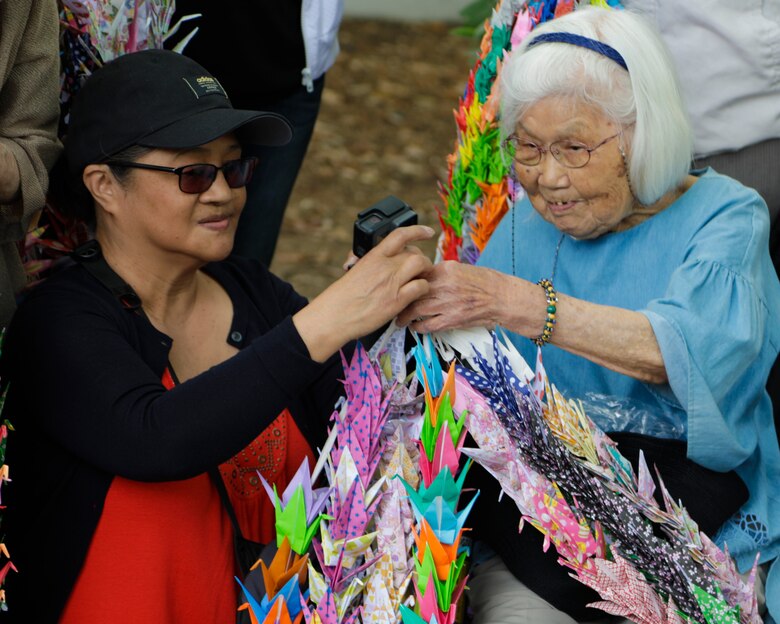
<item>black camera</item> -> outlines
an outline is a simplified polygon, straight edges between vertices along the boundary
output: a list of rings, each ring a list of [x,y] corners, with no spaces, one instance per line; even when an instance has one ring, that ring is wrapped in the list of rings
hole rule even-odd
[[[359,213],[354,225],[353,244],[353,253],[360,258],[367,253],[392,231],[399,227],[414,225],[419,221],[417,215],[411,207],[403,201],[392,195],[381,200]]]

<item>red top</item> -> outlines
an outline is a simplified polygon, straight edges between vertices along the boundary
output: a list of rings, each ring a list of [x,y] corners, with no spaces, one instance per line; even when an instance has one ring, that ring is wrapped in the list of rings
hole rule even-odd
[[[289,411],[285,409],[251,444],[227,462],[220,465],[220,470],[244,537],[262,543],[268,543],[276,538],[274,504],[268,497],[257,474],[258,469],[269,484],[275,484],[280,497],[305,457],[309,457],[309,469],[314,467],[314,456],[308,443],[296,425]]]
[[[109,622],[113,624],[175,624],[187,622],[234,623],[237,595],[231,525],[216,489],[206,473],[187,480],[157,483],[139,482],[115,476],[106,498],[103,511],[81,572],[61,619],[61,624],[87,624]],[[313,453],[288,411],[284,410],[249,446],[219,468],[245,537],[265,543],[275,538],[274,509],[256,475],[256,467],[270,483],[276,483],[280,495],[306,455],[312,463]],[[174,384],[167,370],[162,382],[169,388]]]

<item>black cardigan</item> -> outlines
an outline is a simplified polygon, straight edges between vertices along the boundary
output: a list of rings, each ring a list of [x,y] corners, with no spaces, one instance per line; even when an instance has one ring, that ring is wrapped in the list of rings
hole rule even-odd
[[[307,301],[260,264],[235,257],[203,268],[222,285],[232,300],[235,315],[227,340],[241,351],[225,362],[168,391],[160,384],[173,340],[150,325],[145,316],[123,308],[113,295],[80,265],[68,268],[35,289],[20,306],[8,333],[2,361],[2,379],[11,383],[4,415],[16,428],[8,443],[7,459],[14,480],[3,491],[3,503],[9,507],[2,526],[11,555],[20,572],[10,574],[6,586],[10,621],[57,622],[80,571],[114,475],[147,482],[187,479],[207,471],[242,450],[287,406],[312,448],[322,444],[329,416],[342,389],[342,369],[337,355],[324,364],[313,362],[290,317]]]

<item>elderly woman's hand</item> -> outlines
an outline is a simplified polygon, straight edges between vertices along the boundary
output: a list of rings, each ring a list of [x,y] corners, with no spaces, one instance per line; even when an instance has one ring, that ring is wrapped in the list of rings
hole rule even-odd
[[[512,308],[509,298],[514,296],[526,283],[491,269],[448,261],[436,265],[426,276],[430,286],[428,293],[411,304],[398,317],[399,325],[408,325],[418,332],[432,332],[461,327],[474,327],[479,326],[492,328],[496,325],[507,325],[508,313]],[[543,308],[544,298],[538,288],[529,290],[526,296],[526,307],[530,311],[531,321],[541,326],[544,320]],[[533,307],[535,297],[539,299],[537,307]]]
[[[491,328],[498,326],[529,338],[539,337],[547,317],[547,304],[544,290],[534,283],[490,269],[453,262],[444,262],[432,268],[425,276],[429,285],[428,292],[410,304],[398,316],[398,325],[408,325],[414,330],[422,333],[479,326]],[[663,359],[647,317],[636,312],[575,299],[559,292],[556,328],[551,341],[558,346],[616,371],[650,383],[665,383],[667,379]]]
[[[393,318],[413,301],[425,295],[429,288],[425,275],[432,269],[432,263],[419,249],[411,245],[416,241],[430,239],[435,232],[427,226],[412,226],[397,229],[361,259],[344,275],[292,318],[313,359],[323,361],[350,340],[366,335]]]

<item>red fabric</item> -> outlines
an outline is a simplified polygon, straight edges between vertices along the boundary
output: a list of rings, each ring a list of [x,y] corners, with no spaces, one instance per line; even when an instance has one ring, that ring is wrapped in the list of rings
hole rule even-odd
[[[104,508],[80,575],[64,611],[60,624],[138,624],[177,624],[185,622],[234,623],[237,596],[231,526],[217,491],[206,473],[184,481],[146,483],[114,477],[105,501]],[[257,476],[258,468],[269,483],[274,483],[281,494],[306,455],[312,467],[314,454],[286,408],[249,446],[219,467],[244,536],[255,541],[266,543],[275,539],[274,508]],[[175,379],[167,368],[161,380],[166,389],[175,387]]]
[[[95,624],[107,622],[114,624],[176,624],[188,622],[206,622],[218,624],[234,624],[237,599],[232,542],[232,530],[218,494],[208,476],[203,474],[189,480],[158,483],[145,483],[115,477],[109,490],[101,517],[83,568],[61,619],[61,624]]]
[[[314,464],[314,456],[309,445],[286,408],[254,441],[238,454],[219,467],[244,537],[262,543],[268,543],[276,538],[274,505],[267,495],[257,474],[258,469],[269,484],[275,484],[280,496],[306,456],[311,470]]]

